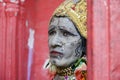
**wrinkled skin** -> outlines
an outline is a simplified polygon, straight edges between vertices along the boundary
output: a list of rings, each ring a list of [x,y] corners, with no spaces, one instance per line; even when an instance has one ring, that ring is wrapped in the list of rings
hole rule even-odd
[[[73,63],[81,56],[77,57],[79,56],[76,56],[76,51],[77,47],[81,44],[81,37],[77,31],[73,23],[66,17],[54,17],[54,19],[53,17],[49,26],[49,41],[50,57],[50,61],[53,65],[54,64],[59,67],[66,67]]]

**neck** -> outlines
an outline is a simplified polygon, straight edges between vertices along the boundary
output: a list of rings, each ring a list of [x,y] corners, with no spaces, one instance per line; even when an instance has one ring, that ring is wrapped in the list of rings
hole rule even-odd
[[[66,67],[57,67],[57,74],[61,76],[70,76],[74,74],[75,66],[76,68],[79,64],[80,60],[78,59],[77,61]],[[77,64],[77,65],[76,66],[76,64]]]

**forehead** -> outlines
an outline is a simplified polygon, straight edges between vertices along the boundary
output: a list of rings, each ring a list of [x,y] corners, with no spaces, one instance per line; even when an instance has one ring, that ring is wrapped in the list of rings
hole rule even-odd
[[[53,17],[51,21],[51,24],[55,24],[58,25],[58,23],[67,24],[65,23],[74,24],[66,17]]]
[[[66,28],[75,29],[76,30],[74,25],[73,22],[66,17],[53,17],[51,21],[50,26],[57,26],[55,27],[59,26],[61,28]]]

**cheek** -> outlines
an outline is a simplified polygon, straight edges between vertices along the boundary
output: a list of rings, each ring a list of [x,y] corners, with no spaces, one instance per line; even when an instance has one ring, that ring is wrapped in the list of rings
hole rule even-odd
[[[77,46],[78,45],[74,42],[70,43],[65,44],[63,48],[64,48],[65,52],[67,52],[69,55],[69,53],[73,53],[75,50]]]
[[[48,44],[50,44],[52,42],[53,38],[51,35],[49,38],[48,36]]]
[[[51,48],[52,42],[52,40],[50,39],[48,39],[48,47]]]
[[[75,44],[76,43],[71,43],[70,46],[74,46]]]
[[[71,48],[72,47],[76,47],[78,45],[78,41],[74,41],[70,43]]]

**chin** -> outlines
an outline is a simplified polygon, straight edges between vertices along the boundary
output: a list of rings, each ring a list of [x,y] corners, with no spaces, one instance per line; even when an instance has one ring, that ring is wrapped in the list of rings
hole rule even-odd
[[[64,58],[52,58],[51,56],[50,60],[51,64],[56,65],[58,67],[65,67],[70,66],[70,64],[74,63],[77,59],[78,58],[72,57],[68,59]]]
[[[52,64],[58,67],[63,67],[67,65],[64,63],[62,63],[64,62],[57,59],[50,59],[51,64]]]

